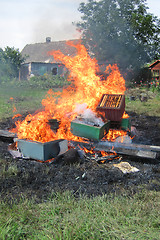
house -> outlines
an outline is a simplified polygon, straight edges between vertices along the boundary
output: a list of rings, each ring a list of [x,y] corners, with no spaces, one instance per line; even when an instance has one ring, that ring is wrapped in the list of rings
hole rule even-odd
[[[29,80],[31,76],[38,76],[46,74],[44,73],[49,73],[55,75],[60,74],[58,75],[63,75],[66,71],[65,67],[61,62],[57,62],[53,57],[54,56],[49,55],[49,52],[55,50],[60,50],[64,55],[73,56],[76,54],[76,48],[67,44],[67,41],[56,41],[52,42],[50,37],[46,37],[46,42],[42,43],[29,44],[25,46],[21,53],[23,57],[27,57],[25,62],[21,67],[19,73],[19,79],[22,80]],[[79,42],[81,40],[69,40],[71,41],[75,44]]]
[[[157,60],[149,66],[150,71],[151,69],[152,78],[153,80],[157,80],[160,81],[160,60]]]

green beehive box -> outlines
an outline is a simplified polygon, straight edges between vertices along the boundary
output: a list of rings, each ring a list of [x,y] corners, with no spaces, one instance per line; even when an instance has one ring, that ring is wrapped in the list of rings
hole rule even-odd
[[[121,128],[124,130],[131,130],[131,126],[129,118],[123,118],[121,121]]]
[[[109,128],[110,124],[110,121],[109,121],[105,123],[104,124],[104,125],[100,127],[94,126],[79,122],[75,120],[71,122],[71,132],[76,136],[82,137],[95,140],[99,140],[104,137],[105,133],[108,133]]]
[[[19,152],[21,152],[23,157],[26,158],[37,159],[35,160],[45,161],[53,158],[64,153],[68,150],[68,141],[63,139],[52,141],[44,143],[39,142],[35,141],[28,140],[22,139],[17,139],[17,144]]]

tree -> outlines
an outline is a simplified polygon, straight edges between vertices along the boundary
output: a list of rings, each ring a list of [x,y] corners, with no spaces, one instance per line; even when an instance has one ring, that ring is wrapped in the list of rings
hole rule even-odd
[[[83,14],[81,18],[81,21],[76,24],[78,28],[82,31],[82,37],[84,44],[88,47],[90,52],[99,60],[107,61],[110,63],[117,63],[121,70],[132,69],[136,69],[144,65],[144,63],[148,62],[159,57],[160,49],[160,19],[153,15],[147,12],[146,0],[102,0],[98,1],[94,0],[88,0],[87,4],[81,3],[79,7],[79,11]]]
[[[9,81],[14,78],[18,77],[19,69],[22,63],[25,61],[26,57],[22,57],[22,56],[18,49],[16,49],[13,47],[11,48],[7,46],[4,51],[1,47],[0,50],[0,83]]]
[[[4,57],[4,53],[3,49],[0,48],[0,83],[6,81],[7,81],[11,78],[15,76],[15,71],[12,66]]]
[[[24,63],[24,62],[26,58],[22,56],[20,52],[19,53],[19,49],[15,49],[14,47],[9,47],[7,46],[3,52],[3,56],[7,63],[12,65],[13,71],[14,71],[16,76],[14,77],[18,76],[18,74],[21,64]]]

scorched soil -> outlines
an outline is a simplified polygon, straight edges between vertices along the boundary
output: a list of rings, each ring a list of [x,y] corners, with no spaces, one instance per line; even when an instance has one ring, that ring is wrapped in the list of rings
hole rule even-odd
[[[114,194],[122,194],[126,192],[126,190],[133,194],[140,190],[142,187],[147,189],[160,191],[160,162],[151,160],[132,158],[128,156],[121,156],[121,161],[125,161],[129,163],[133,166],[139,169],[139,172],[124,174],[117,168],[113,167],[113,161],[103,164],[98,164],[95,160],[81,159],[75,149],[72,149],[65,155],[58,160],[51,163],[42,163],[32,160],[14,159],[8,151],[8,142],[0,141],[0,186],[1,198],[8,200],[18,199],[22,196],[29,198],[34,197],[39,202],[48,197],[55,192],[63,192],[67,190],[71,191],[76,196],[83,195],[94,196],[113,193]],[[141,144],[156,145],[160,146],[160,118],[156,117],[151,117],[143,115],[137,115],[134,113],[129,113],[132,126],[136,135],[132,142]],[[8,119],[0,123],[0,129],[7,129],[11,127],[12,123],[12,119]]]

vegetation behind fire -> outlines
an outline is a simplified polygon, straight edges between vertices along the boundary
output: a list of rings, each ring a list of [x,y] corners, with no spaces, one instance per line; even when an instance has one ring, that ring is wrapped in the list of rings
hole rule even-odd
[[[20,53],[19,49],[15,49],[14,47],[9,47],[7,46],[4,50],[0,48],[0,84],[4,82],[5,83],[12,81],[14,77],[15,79],[17,78],[19,73],[19,69],[21,65],[25,60],[25,57],[22,57],[21,53]]]
[[[93,55],[100,61],[108,62],[112,64],[117,63],[121,71],[126,74],[126,70],[128,69],[128,77],[131,78],[147,63],[157,59],[160,57],[160,19],[152,14],[148,12],[146,0],[135,0],[131,1],[125,0],[119,0],[115,1],[111,0],[92,1],[92,0],[85,3],[81,3],[79,9],[80,13],[82,14],[81,21],[77,23],[77,27],[81,30],[83,39],[85,44]]]

